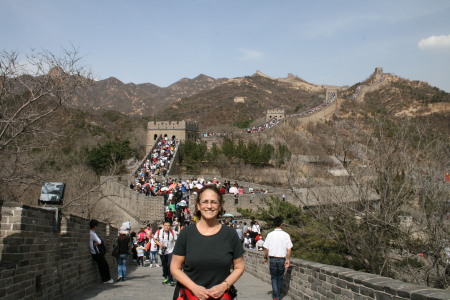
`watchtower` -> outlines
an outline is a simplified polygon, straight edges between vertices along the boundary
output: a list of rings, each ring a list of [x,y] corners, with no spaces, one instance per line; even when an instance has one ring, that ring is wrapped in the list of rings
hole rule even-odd
[[[337,89],[327,89],[326,92],[326,97],[325,101],[326,103],[330,103],[334,102],[337,98]]]
[[[147,137],[146,150],[147,154],[151,149],[154,142],[156,140],[160,137],[167,137],[170,139],[186,140],[197,141],[199,132],[199,128],[197,123],[193,122],[189,122],[182,120],[184,121],[152,121],[148,122]]]
[[[285,113],[284,109],[273,109],[271,110],[267,110],[266,115],[266,122],[267,122],[275,118],[279,119],[284,118],[285,118]]]
[[[239,96],[235,96],[234,99],[234,103],[245,103],[245,102],[247,98],[248,97]]]

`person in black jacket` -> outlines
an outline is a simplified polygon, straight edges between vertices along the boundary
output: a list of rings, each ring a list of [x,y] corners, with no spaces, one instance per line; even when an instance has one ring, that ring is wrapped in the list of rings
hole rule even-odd
[[[118,252],[119,254],[117,258],[118,272],[118,277],[117,281],[121,281],[119,280],[125,281],[126,279],[126,275],[128,256],[129,252],[130,238],[127,231],[122,230],[120,231],[119,232],[119,237],[117,238],[117,242],[119,251]]]

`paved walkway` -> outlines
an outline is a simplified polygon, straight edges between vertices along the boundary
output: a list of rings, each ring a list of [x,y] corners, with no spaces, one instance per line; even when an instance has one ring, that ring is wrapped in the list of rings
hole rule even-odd
[[[97,284],[89,286],[82,290],[72,294],[69,299],[75,300],[86,299],[98,299],[104,300],[108,299],[159,300],[171,300],[173,296],[174,287],[162,284],[162,272],[161,268],[138,267],[128,264],[127,281],[123,282],[116,282],[113,284]],[[245,273],[236,284],[238,291],[238,300],[272,299],[271,291],[272,289],[270,284],[264,282],[248,273]],[[293,300],[288,296],[284,296],[282,300]]]

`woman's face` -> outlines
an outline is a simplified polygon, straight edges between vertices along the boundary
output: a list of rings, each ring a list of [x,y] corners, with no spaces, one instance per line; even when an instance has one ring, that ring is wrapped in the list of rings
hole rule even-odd
[[[198,202],[197,205],[198,212],[199,210],[201,214],[201,218],[205,220],[216,219],[220,210],[221,206],[219,199],[219,195],[218,195],[212,190],[205,190],[201,195],[201,197]]]

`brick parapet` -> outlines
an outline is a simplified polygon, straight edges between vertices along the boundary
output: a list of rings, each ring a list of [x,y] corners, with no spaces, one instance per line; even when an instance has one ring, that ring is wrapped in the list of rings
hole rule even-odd
[[[446,290],[436,289],[404,282],[373,274],[358,272],[350,269],[307,261],[300,259],[293,258],[291,261],[291,267],[286,271],[283,284],[283,291],[289,295],[292,299],[322,299],[341,300],[372,299],[376,300],[385,299],[393,299],[397,300],[406,299],[423,299],[446,300],[450,299],[450,291]],[[268,265],[263,263],[263,253],[253,250],[247,250],[244,256],[246,271],[266,282],[271,283]]]
[[[0,225],[0,299],[59,299],[66,298],[71,292],[92,283],[101,282],[97,267],[88,250],[89,240],[89,220],[71,215],[65,215],[53,210],[22,205],[18,203],[0,201],[1,220]],[[106,244],[111,246],[118,230],[100,222],[97,232],[104,239]],[[108,253],[106,256],[113,274],[115,269],[115,261]]]
[[[162,196],[148,197],[129,188],[130,187],[121,183],[118,177],[109,177],[105,176],[101,178],[102,193],[104,197],[102,201],[107,201],[104,205],[108,205],[111,207],[112,204],[120,209],[123,214],[120,216],[114,216],[112,223],[118,226],[125,221],[131,221],[133,230],[137,229],[148,223],[153,223],[162,220],[164,215],[164,201]]]

